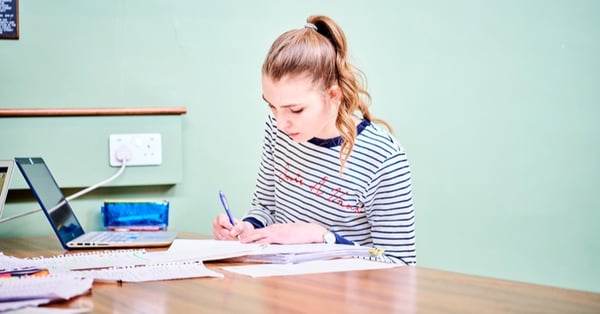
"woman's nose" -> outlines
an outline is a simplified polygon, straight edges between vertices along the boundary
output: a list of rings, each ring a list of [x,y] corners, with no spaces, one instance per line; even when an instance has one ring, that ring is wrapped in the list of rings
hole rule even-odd
[[[277,113],[275,117],[277,121],[277,123],[282,130],[284,130],[290,127],[291,125],[291,121],[287,115],[283,113]]]

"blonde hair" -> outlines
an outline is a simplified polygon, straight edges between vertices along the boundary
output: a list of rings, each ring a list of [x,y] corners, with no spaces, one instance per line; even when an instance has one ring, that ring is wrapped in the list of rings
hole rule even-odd
[[[279,80],[288,75],[304,75],[308,74],[314,84],[321,85],[324,90],[337,84],[340,88],[342,96],[336,120],[336,127],[340,132],[342,139],[340,151],[341,174],[353,148],[357,133],[357,128],[353,119],[356,113],[360,112],[362,118],[372,122],[382,124],[392,132],[391,126],[383,120],[372,117],[369,108],[371,97],[364,87],[366,80],[365,74],[348,62],[346,37],[339,25],[330,18],[322,15],[315,15],[307,18],[307,23],[304,28],[287,31],[278,37],[271,46],[262,67],[262,74],[275,81]]]

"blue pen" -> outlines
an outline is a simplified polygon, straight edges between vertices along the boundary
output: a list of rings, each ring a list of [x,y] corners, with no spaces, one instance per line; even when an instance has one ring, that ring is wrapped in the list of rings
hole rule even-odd
[[[225,194],[221,191],[219,191],[219,194],[220,200],[224,208],[227,215],[232,226],[235,226],[235,223],[229,207]]]

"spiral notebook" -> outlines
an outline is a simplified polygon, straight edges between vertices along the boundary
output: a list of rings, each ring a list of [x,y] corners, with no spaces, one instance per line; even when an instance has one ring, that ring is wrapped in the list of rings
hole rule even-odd
[[[108,247],[153,247],[170,245],[176,237],[176,232],[160,231],[142,231],[138,232],[108,231],[85,232],[66,198],[63,194],[43,159],[39,157],[28,157],[26,158],[15,158],[17,165],[21,171],[62,245],[66,249],[72,249]]]

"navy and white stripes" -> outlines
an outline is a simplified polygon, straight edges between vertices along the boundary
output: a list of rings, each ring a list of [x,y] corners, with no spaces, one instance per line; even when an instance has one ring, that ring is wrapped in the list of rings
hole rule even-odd
[[[263,151],[253,201],[247,217],[256,219],[265,226],[276,223],[301,222],[317,223],[358,244],[385,250],[384,261],[412,265],[416,263],[414,212],[411,188],[411,172],[405,153],[401,146],[388,132],[365,120],[361,123],[354,148],[340,177],[339,139],[312,141],[297,144],[287,135],[277,129],[275,119],[270,115],[266,125]]]

